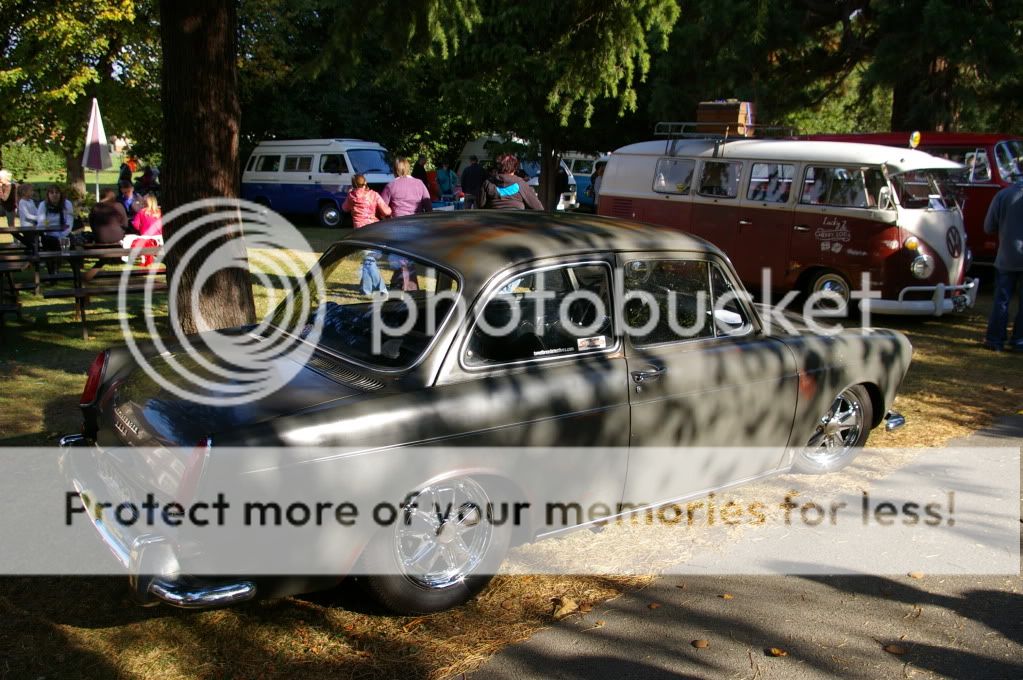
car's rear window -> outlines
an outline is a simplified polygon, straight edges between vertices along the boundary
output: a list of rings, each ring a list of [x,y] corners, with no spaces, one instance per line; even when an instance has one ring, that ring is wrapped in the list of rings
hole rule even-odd
[[[418,361],[447,317],[459,292],[456,278],[448,272],[408,255],[381,248],[349,246],[331,252],[309,273],[306,289],[297,288],[291,295],[291,310],[309,309],[301,335],[311,339],[313,329],[319,328],[318,347],[373,367],[398,369],[410,366]],[[273,322],[276,327],[290,328],[296,325],[286,299],[274,311]],[[312,281],[322,271],[323,295],[321,300]]]

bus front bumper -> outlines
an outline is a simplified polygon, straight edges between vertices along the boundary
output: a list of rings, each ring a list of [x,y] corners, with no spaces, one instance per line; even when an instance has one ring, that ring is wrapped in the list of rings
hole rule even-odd
[[[879,314],[941,316],[947,313],[966,311],[975,305],[979,289],[979,280],[967,278],[963,284],[957,285],[938,284],[934,286],[910,286],[901,290],[897,300],[883,299],[860,300],[860,309],[865,312],[869,307],[869,312]],[[907,300],[906,296],[911,293],[930,293],[930,299],[917,299]]]

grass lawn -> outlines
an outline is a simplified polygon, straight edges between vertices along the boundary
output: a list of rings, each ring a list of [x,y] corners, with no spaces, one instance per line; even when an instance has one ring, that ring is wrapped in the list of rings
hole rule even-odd
[[[495,651],[551,623],[551,597],[568,596],[579,602],[599,603],[645,581],[634,578],[509,576],[496,579],[480,598],[457,610],[423,617],[407,618],[380,615],[347,588],[310,596],[250,603],[224,610],[194,613],[163,607],[142,610],[129,603],[123,578],[7,578],[0,581],[0,677],[132,678],[442,677],[470,670]],[[875,323],[904,330],[914,343],[914,359],[895,406],[909,421],[898,433],[874,432],[869,443],[877,447],[934,446],[983,426],[996,417],[1023,409],[1023,356],[991,353],[979,347],[990,297],[982,296],[977,311],[940,319],[878,319]],[[90,325],[94,338],[83,342],[68,302],[45,301],[25,295],[27,323],[11,323],[0,351],[0,443],[7,445],[52,443],[55,437],[78,428],[77,400],[89,362],[97,351],[118,340],[120,332],[112,303],[97,303]],[[305,228],[313,251],[320,251],[336,238],[337,232]],[[263,308],[268,304],[267,292],[256,289]],[[140,310],[134,310],[133,327],[138,326]]]

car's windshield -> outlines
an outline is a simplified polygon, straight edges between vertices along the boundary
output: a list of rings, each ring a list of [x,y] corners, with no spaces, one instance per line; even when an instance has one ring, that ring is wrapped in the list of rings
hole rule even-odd
[[[1023,141],[1017,140],[1011,140],[998,143],[995,148],[995,155],[1000,175],[1005,182],[1018,182],[1023,181]]]
[[[915,170],[891,175],[891,182],[895,189],[901,207],[908,209],[921,209],[944,210],[955,207],[954,195],[952,189],[955,179],[955,171],[941,170]]]
[[[390,166],[387,157],[386,152],[380,149],[354,149],[348,151],[348,156],[351,162],[354,173],[364,174],[375,173],[391,173]]]
[[[449,273],[411,257],[382,248],[344,245],[329,253],[306,277],[309,282],[322,271],[323,299],[319,299],[318,287],[311,283],[291,294],[292,308],[285,299],[274,311],[272,322],[276,327],[285,328],[296,326],[287,320],[293,309],[310,309],[302,335],[307,336],[317,324],[321,324],[318,345],[324,349],[371,366],[393,369],[410,366],[419,359],[444,321],[458,294],[457,280]]]

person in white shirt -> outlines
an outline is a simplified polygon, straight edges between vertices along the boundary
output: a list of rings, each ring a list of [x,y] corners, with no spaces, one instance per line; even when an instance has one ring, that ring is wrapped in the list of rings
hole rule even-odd
[[[24,227],[35,227],[37,223],[37,206],[34,198],[35,190],[34,186],[29,183],[23,183],[18,186],[18,200],[17,209],[20,225]]]
[[[46,200],[38,205],[36,216],[36,225],[43,227],[53,227],[44,233],[47,238],[58,239],[69,235],[74,225],[73,206],[70,200],[66,199],[60,188],[56,185],[51,185],[46,191]]]

